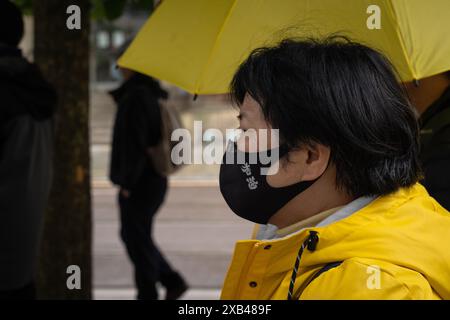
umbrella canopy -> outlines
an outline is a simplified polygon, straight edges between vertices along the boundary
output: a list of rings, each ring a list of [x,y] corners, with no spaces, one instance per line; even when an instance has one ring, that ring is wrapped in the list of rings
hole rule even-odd
[[[402,81],[409,81],[430,76],[450,69],[450,38],[447,33],[450,28],[450,0],[442,0],[262,0],[164,0],[148,20],[128,49],[118,61],[118,65],[167,81],[195,94],[215,94],[228,92],[230,80],[241,62],[248,56],[252,49],[262,46],[272,45],[287,37],[319,37],[337,33],[377,49],[387,55],[396,67]],[[379,23],[379,29],[371,27],[376,19]]]

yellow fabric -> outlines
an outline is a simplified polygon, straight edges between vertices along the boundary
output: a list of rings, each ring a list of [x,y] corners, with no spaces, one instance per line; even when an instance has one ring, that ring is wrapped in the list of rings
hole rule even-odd
[[[281,229],[277,229],[276,233],[278,237],[283,237],[289,234],[300,230],[304,228],[311,227],[316,225],[334,213],[342,207],[335,207],[337,208],[332,208],[319,213],[309,218],[300,221],[294,224]],[[252,232],[251,239],[256,239],[260,228],[261,224],[255,224]]]
[[[129,48],[117,63],[121,66],[126,67],[175,84],[193,93],[202,94],[227,93],[231,78],[238,66],[248,55],[251,50],[259,46],[273,44],[283,38],[294,36],[303,37],[327,35],[333,33],[340,33],[376,48],[383,52],[393,61],[403,81],[427,77],[450,69],[450,38],[447,33],[450,28],[450,1],[446,0],[290,0],[192,0],[164,0],[145,24]],[[367,13],[368,5],[377,5],[380,9],[381,28],[369,30],[366,21],[373,13]]]
[[[280,229],[276,232],[278,237],[283,237],[300,230],[304,228],[316,226],[319,223],[330,216],[337,211],[343,207],[336,207],[319,213],[313,216],[298,222],[290,226]]]
[[[259,241],[255,240],[245,240],[237,242],[232,260],[222,291],[221,299],[286,299],[292,271],[299,248],[311,229],[318,232],[319,240],[316,250],[312,252],[305,249],[302,256],[294,290],[295,297],[301,299],[450,299],[450,255],[447,247],[450,242],[450,214],[433,199],[419,183],[412,187],[401,189],[393,194],[377,198],[365,207],[344,219],[323,227],[309,228],[280,239]],[[306,286],[309,279],[326,264],[343,260],[341,265],[326,272]],[[379,286],[373,286],[373,268],[379,268]],[[248,285],[253,281],[257,283],[256,287]]]

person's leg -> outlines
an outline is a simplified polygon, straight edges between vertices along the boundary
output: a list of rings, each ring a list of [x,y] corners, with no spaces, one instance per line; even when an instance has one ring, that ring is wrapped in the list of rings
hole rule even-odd
[[[176,299],[187,290],[187,285],[181,276],[175,271],[171,267],[153,240],[152,233],[153,219],[164,200],[167,189],[167,179],[149,180],[147,185],[141,184],[140,188],[131,193],[131,197],[127,199],[120,197],[121,209],[122,230],[121,234],[126,246],[131,259],[135,267],[135,277],[139,299],[156,299],[157,295],[156,284],[159,281],[167,290],[166,299]]]
[[[121,237],[126,247],[129,256],[134,266],[134,277],[138,293],[137,298],[141,300],[154,300],[158,299],[158,295],[156,287],[157,277],[157,271],[158,267],[155,258],[151,256],[153,250],[150,244],[150,230],[149,219],[146,219],[145,211],[139,203],[139,198],[132,197],[128,198],[119,195],[120,212],[121,220]]]
[[[156,180],[152,182],[148,189],[149,189],[148,193],[153,195],[150,197],[148,197],[148,203],[147,212],[149,219],[149,223],[150,237],[149,237],[152,256],[157,266],[157,277],[164,286],[164,279],[166,275],[170,275],[174,273],[170,265],[161,252],[159,248],[156,244],[153,238],[153,220],[161,206],[164,201],[167,190],[167,180],[165,179],[163,180]]]
[[[167,290],[171,290],[175,289],[179,287],[183,287],[187,286],[184,280],[180,274],[172,268],[166,259],[163,254],[155,244],[155,253],[157,258],[158,264],[158,269],[159,273],[158,275],[158,279],[161,283]]]
[[[162,285],[166,288],[166,300],[173,300],[179,298],[188,288],[187,284],[180,274],[171,267],[169,263],[153,240],[151,238],[152,254],[157,264],[158,273],[157,274],[157,278]]]
[[[153,240],[153,219],[164,200],[167,190],[167,179],[154,184],[152,189],[155,196],[150,204],[149,211],[151,215],[151,227],[150,244],[152,248],[152,255],[157,263],[158,273],[157,277],[159,281],[166,289],[166,299],[170,300],[179,298],[188,288],[187,284],[180,274],[173,269],[161,251]]]

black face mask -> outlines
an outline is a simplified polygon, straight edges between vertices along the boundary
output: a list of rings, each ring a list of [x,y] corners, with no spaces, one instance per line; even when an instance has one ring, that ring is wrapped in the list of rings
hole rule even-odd
[[[221,166],[219,179],[221,192],[225,200],[232,211],[239,216],[250,221],[261,224],[266,224],[274,214],[296,196],[311,186],[318,179],[311,181],[302,181],[288,186],[276,188],[272,187],[268,184],[266,175],[261,174],[261,169],[270,167],[273,163],[263,164],[261,162],[262,157],[268,158],[275,149],[254,153],[244,152],[237,149],[236,143],[234,143],[234,149],[227,148]],[[282,144],[279,148],[279,159],[288,153],[288,148]],[[238,164],[239,154],[245,160],[245,164]],[[256,164],[251,164],[249,160],[252,156],[257,158]],[[235,160],[232,164],[225,163],[226,158]]]

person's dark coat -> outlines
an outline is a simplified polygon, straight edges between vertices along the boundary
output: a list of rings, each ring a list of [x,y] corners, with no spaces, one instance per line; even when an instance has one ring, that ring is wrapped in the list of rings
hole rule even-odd
[[[33,280],[42,219],[46,207],[51,184],[52,166],[52,117],[56,104],[56,93],[44,79],[36,66],[28,62],[22,57],[19,49],[0,44],[0,229],[0,291],[5,291],[18,289],[27,285]]]
[[[126,190],[136,190],[141,179],[161,179],[151,164],[147,151],[148,147],[157,145],[162,137],[161,128],[161,113],[158,99],[167,99],[168,95],[166,91],[161,88],[158,82],[142,74],[136,73],[120,87],[111,93],[118,106],[114,126],[110,168],[110,180],[115,184]]]
[[[422,144],[421,157],[424,173],[424,179],[422,183],[430,194],[433,197],[444,207],[450,211],[450,86],[439,99],[423,113],[420,120],[421,124],[421,136]]]

